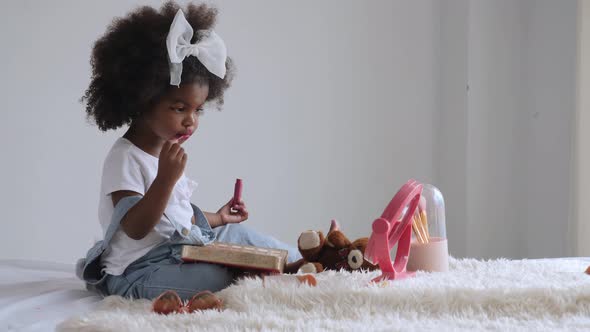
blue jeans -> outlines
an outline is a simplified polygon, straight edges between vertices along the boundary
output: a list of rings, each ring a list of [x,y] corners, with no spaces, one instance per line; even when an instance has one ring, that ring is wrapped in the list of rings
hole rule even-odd
[[[144,256],[134,262],[120,276],[107,275],[103,289],[108,295],[120,295],[125,297],[153,299],[166,290],[175,290],[183,300],[190,299],[195,293],[205,290],[215,292],[227,287],[233,282],[236,276],[236,270],[219,265],[204,263],[185,263],[180,259],[181,245],[163,245],[153,249]],[[230,224],[212,229],[216,234],[216,241],[262,247],[284,249],[289,251],[288,261],[293,262],[301,257],[297,249],[277,240],[270,236],[258,232],[247,226],[240,224]]]

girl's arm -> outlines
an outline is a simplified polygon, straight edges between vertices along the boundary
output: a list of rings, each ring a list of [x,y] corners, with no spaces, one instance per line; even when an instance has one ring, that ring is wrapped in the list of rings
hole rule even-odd
[[[152,184],[140,201],[131,208],[122,219],[121,224],[123,231],[132,239],[139,240],[145,237],[155,226],[160,221],[168,202],[174,186],[183,173],[186,163],[187,157],[180,145],[176,143],[173,144],[167,141],[162,148],[159,158],[159,163],[157,176]],[[141,194],[131,191],[118,191],[111,194],[114,207],[122,197]]]
[[[174,184],[170,184],[160,180],[156,177],[153,183],[145,194],[126,214],[121,221],[121,226],[126,235],[135,240],[139,240],[145,237],[155,226],[161,219],[172,191]],[[114,205],[121,199],[128,196],[139,195],[141,194],[131,191],[118,191],[112,193],[111,197]]]
[[[211,227],[213,228],[224,225],[222,220],[219,214],[218,213],[204,212],[203,210],[203,213],[208,221]]]

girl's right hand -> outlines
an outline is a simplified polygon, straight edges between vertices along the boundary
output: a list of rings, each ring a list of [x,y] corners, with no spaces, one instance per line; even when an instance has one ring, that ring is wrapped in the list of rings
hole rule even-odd
[[[166,141],[163,146],[160,153],[157,177],[158,177],[163,181],[171,185],[175,185],[178,180],[182,175],[187,161],[187,155],[182,147],[177,143],[171,143],[170,141]]]

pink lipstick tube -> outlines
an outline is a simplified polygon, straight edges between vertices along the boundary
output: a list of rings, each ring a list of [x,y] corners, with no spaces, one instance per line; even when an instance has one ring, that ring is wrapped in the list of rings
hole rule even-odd
[[[235,183],[233,200],[232,202],[232,206],[238,204],[241,199],[242,193],[242,186],[243,188],[242,179],[237,178]]]

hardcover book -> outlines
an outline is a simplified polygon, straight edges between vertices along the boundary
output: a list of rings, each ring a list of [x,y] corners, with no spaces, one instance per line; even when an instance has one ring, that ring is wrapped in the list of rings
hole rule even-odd
[[[265,248],[227,243],[216,242],[203,246],[184,245],[181,254],[183,262],[205,262],[249,269],[261,270],[274,273],[282,273],[287,260],[288,250]]]

